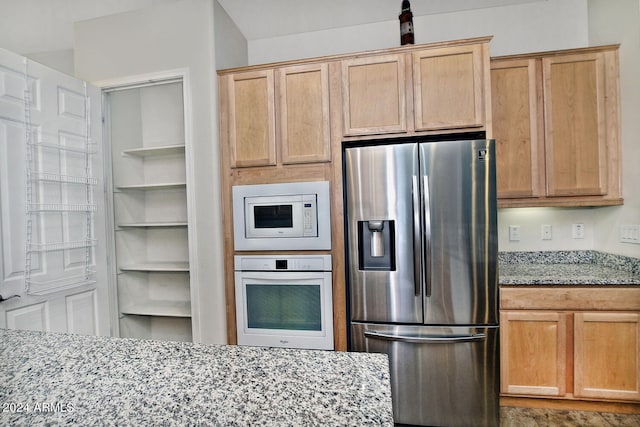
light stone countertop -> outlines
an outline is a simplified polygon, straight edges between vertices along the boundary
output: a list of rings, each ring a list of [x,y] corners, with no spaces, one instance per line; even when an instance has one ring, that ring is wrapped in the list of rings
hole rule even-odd
[[[640,259],[633,258],[593,251],[547,251],[543,252],[507,252],[499,254],[499,285],[577,285],[615,286],[628,285],[640,285]]]
[[[393,426],[388,360],[386,355],[378,354],[199,344],[22,331],[0,329],[0,425],[154,425],[248,426],[263,425],[292,426]]]

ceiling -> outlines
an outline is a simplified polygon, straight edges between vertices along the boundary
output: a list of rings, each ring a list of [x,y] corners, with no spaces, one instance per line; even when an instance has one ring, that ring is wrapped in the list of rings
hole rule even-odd
[[[217,0],[248,40],[277,37],[283,35],[377,22],[395,20],[400,12],[401,0]],[[21,54],[73,49],[73,23],[79,21],[180,0],[0,0],[0,46]],[[411,0],[413,15],[439,14],[471,9],[476,9],[539,1],[559,1],[555,0]]]

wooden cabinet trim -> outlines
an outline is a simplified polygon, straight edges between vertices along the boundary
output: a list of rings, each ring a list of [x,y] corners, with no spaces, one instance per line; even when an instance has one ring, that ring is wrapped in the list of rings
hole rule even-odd
[[[254,70],[260,70],[304,64],[338,62],[345,59],[359,58],[391,54],[403,54],[418,49],[435,49],[473,44],[483,43],[487,44],[492,40],[493,36],[478,37],[463,39],[449,40],[431,43],[401,46],[399,47],[371,50],[353,53],[349,53],[301,59],[260,64],[231,68],[216,70],[219,76]]]
[[[500,308],[504,310],[526,310],[530,309],[541,310],[591,310],[595,311],[606,310],[640,310],[640,287],[633,286],[617,287],[598,287],[594,286],[576,287],[560,285],[552,287],[526,286],[500,288]]]

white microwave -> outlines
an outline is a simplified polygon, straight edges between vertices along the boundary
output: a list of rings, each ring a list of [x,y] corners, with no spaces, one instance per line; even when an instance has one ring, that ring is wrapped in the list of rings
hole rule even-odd
[[[232,186],[233,201],[234,239],[235,250],[327,250],[331,248],[329,181],[316,181],[310,182]]]

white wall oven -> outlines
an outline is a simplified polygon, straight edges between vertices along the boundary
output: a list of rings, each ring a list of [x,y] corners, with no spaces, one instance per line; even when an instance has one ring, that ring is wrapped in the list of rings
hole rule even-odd
[[[271,184],[233,186],[234,242],[235,250],[326,250],[331,249],[329,181],[324,181]]]
[[[238,345],[244,345],[329,350],[334,350],[333,329],[331,255],[255,255],[251,256],[234,256],[237,333]]]

